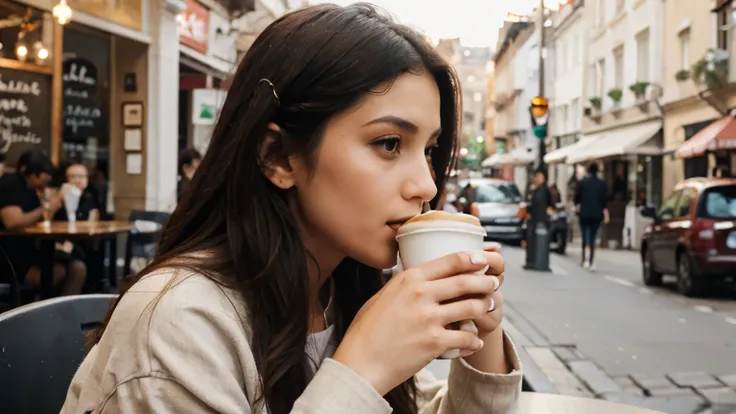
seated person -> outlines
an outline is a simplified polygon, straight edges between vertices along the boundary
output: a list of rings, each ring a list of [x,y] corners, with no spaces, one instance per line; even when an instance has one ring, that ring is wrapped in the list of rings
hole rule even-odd
[[[71,184],[78,188],[82,193],[76,213],[76,221],[83,221],[89,220],[91,216],[99,217],[99,210],[94,195],[90,192],[89,183],[89,173],[87,167],[80,163],[73,162],[67,165],[65,169],[65,183]],[[60,209],[53,218],[57,221],[68,221],[67,213],[66,209]]]
[[[39,194],[47,187],[51,179],[53,167],[47,156],[39,151],[27,151],[20,156],[16,166],[16,174],[6,174],[0,178],[0,229],[14,230],[32,226],[43,220],[44,211]],[[3,236],[0,245],[11,260],[12,269],[19,282],[31,287],[41,287],[41,273],[39,265],[39,253],[34,239],[30,238]],[[86,277],[86,267],[83,262],[74,259],[63,261],[53,260],[53,284],[60,289],[62,295],[79,294]],[[57,213],[63,206],[62,196],[57,195],[48,201],[46,207],[49,217]]]
[[[86,166],[78,162],[73,162],[66,165],[63,172],[63,183],[73,185],[81,191],[81,195],[75,216],[77,221],[83,221],[99,219],[99,210],[96,199],[89,186],[89,173]],[[101,275],[101,255],[99,240],[82,240],[73,243],[69,241],[57,243],[55,258],[61,261],[66,261],[73,259],[84,261],[92,274]],[[96,291],[101,281],[100,277],[92,278],[88,275],[84,291]],[[54,215],[54,221],[69,221],[67,209],[63,208]]]

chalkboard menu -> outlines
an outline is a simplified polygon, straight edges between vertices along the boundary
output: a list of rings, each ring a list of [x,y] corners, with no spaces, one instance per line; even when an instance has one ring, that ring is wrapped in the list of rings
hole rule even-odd
[[[28,150],[35,149],[49,152],[51,148],[51,130],[50,126],[51,110],[51,76],[46,74],[4,68],[0,68],[0,153],[5,153],[7,164],[14,167],[19,155]]]
[[[99,137],[101,130],[102,114],[98,82],[98,72],[96,66],[87,59],[79,58],[73,58],[64,60],[63,67],[63,95],[64,117],[64,142],[84,142],[91,137]]]

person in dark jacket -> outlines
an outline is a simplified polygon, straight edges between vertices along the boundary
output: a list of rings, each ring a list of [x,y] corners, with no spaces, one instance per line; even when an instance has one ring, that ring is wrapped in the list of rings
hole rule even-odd
[[[607,186],[606,182],[597,176],[599,169],[597,163],[592,163],[588,168],[588,173],[577,185],[575,193],[575,203],[578,214],[582,236],[582,265],[586,268],[594,269],[594,258],[597,233],[601,223],[607,218],[607,211],[606,207],[607,197]]]
[[[200,163],[202,156],[195,148],[189,148],[182,151],[179,156],[179,178],[177,192],[179,199],[184,191],[193,177]]]

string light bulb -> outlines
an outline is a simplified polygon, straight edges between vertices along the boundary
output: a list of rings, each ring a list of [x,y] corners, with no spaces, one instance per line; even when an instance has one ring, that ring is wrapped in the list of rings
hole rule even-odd
[[[59,24],[64,25],[70,21],[72,16],[72,12],[71,8],[67,5],[66,0],[61,0],[58,4],[53,7],[52,12],[53,15],[57,20]]]

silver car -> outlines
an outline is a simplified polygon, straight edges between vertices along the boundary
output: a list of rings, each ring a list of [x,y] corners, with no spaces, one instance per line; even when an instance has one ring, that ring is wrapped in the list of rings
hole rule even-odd
[[[461,183],[460,194],[471,202],[470,212],[478,217],[487,233],[490,240],[499,240],[514,243],[519,243],[524,239],[523,228],[523,217],[520,213],[522,198],[520,191],[514,183],[498,179],[473,179]],[[472,192],[468,198],[468,193],[472,188]]]

